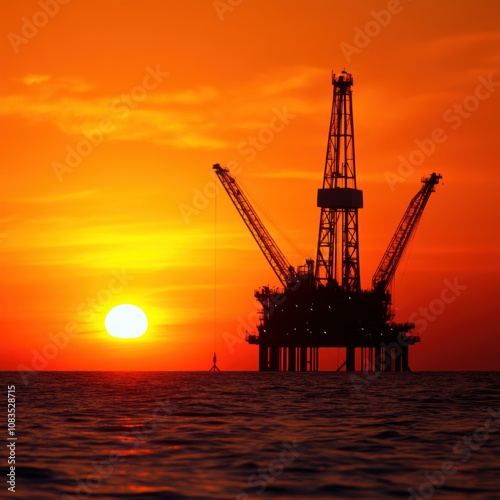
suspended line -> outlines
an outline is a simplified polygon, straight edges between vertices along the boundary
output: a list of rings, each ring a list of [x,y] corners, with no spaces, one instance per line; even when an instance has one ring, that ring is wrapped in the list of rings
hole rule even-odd
[[[401,257],[401,261],[399,266],[400,270],[398,277],[401,281],[403,279],[406,273],[409,262],[413,252],[413,246],[414,240],[416,236],[417,230],[421,219],[419,219],[416,224],[412,233],[407,243],[405,251]],[[396,280],[397,270],[391,281],[391,294],[393,298],[393,307],[395,311],[397,309],[396,305],[397,301],[396,294]]]
[[[217,195],[214,198],[214,263],[213,261],[214,269],[214,273],[213,280],[214,278],[213,301],[213,340],[214,354],[216,351],[216,346],[217,310],[217,243],[218,245],[217,236]]]

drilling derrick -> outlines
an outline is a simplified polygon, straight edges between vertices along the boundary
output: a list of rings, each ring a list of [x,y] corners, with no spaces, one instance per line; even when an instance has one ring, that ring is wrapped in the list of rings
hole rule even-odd
[[[440,174],[433,173],[422,181],[424,185],[412,199],[373,277],[371,290],[361,290],[358,231],[358,210],[363,207],[363,192],[357,189],[354,141],[352,92],[353,77],[344,71],[338,75],[332,75],[333,97],[323,182],[317,194],[317,205],[320,210],[320,218],[316,260],[307,259],[304,265],[294,267],[290,265],[234,178],[217,163],[213,167],[219,179],[277,277],[283,288],[263,286],[254,293],[262,308],[256,333],[248,333],[246,341],[259,347],[259,371],[319,371],[319,348],[337,348],[345,350],[345,359],[338,369],[369,371],[409,371],[409,347],[420,341],[419,337],[412,334],[414,323],[394,323],[389,288],[402,256],[414,233],[430,196],[441,178]]]
[[[326,158],[322,190],[318,189],[317,205],[321,210],[315,276],[317,283],[324,285],[332,282],[339,285],[344,291],[360,292],[360,284],[358,229],[358,209],[363,207],[362,191],[357,189],[354,141],[352,98],[353,77],[344,71],[338,76],[332,74],[333,92],[333,100]]]

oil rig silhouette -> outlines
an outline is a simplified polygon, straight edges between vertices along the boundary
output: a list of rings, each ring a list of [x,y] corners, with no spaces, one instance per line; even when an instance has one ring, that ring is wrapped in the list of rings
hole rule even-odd
[[[358,210],[363,208],[363,192],[357,188],[352,103],[353,76],[344,71],[338,75],[332,74],[333,99],[323,183],[317,194],[317,205],[321,210],[316,260],[307,259],[304,265],[294,268],[285,257],[253,208],[248,199],[228,170],[215,163],[213,169],[279,280],[283,288],[262,287],[255,292],[255,296],[262,306],[256,334],[247,332],[246,341],[259,347],[259,371],[319,371],[319,348],[345,348],[345,360],[337,369],[368,371],[409,371],[409,347],[420,341],[419,336],[412,334],[414,323],[394,323],[389,287],[402,256],[416,228],[431,194],[441,178],[440,174],[433,173],[422,180],[423,185],[411,201],[372,278],[372,289],[362,291],[360,281],[358,226]]]

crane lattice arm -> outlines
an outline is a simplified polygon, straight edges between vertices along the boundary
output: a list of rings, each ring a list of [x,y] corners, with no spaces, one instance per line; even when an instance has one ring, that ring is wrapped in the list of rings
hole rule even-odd
[[[232,201],[273,270],[284,287],[288,286],[295,275],[295,271],[276,244],[274,240],[263,224],[247,198],[238,185],[236,181],[229,173],[228,169],[223,168],[218,163],[212,167]]]
[[[440,174],[432,173],[430,176],[422,179],[423,186],[411,201],[374,275],[372,279],[373,288],[378,289],[385,290],[393,278],[397,267],[412,235],[416,228],[426,205],[431,194],[435,190],[434,188],[442,177]]]

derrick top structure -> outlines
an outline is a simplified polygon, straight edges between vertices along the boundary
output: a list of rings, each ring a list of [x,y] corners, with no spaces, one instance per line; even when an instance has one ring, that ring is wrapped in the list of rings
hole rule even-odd
[[[324,174],[323,188],[356,188],[356,173],[355,162],[352,96],[353,76],[345,71],[338,76],[332,73],[333,99]]]
[[[358,231],[358,209],[363,207],[363,192],[357,189],[353,118],[352,93],[353,79],[351,74],[344,71],[339,75],[332,74],[333,100],[323,181],[323,187],[318,190],[317,205],[321,210],[317,250],[315,279],[318,285],[335,284],[345,291],[360,292],[360,277]]]

